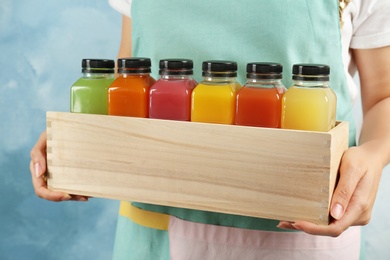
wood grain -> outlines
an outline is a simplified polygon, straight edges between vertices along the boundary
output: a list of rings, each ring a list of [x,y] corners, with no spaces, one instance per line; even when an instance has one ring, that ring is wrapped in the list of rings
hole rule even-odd
[[[48,187],[53,190],[63,191],[73,194],[141,202],[258,217],[292,221],[305,220],[320,224],[328,224],[329,205],[336,179],[340,159],[348,144],[348,123],[342,122],[327,133],[248,127],[212,124],[98,115],[53,112],[47,112],[47,127]]]

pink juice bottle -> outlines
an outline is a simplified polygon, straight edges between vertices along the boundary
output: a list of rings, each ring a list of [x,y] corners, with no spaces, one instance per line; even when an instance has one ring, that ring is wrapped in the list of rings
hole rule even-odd
[[[193,61],[188,59],[162,59],[159,64],[159,72],[160,78],[151,86],[149,94],[149,118],[186,121],[190,121],[191,109],[191,94],[197,83],[192,77],[193,73]]]

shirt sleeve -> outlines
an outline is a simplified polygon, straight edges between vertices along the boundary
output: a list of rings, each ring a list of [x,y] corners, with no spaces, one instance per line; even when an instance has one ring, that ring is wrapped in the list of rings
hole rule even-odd
[[[355,3],[352,19],[353,29],[353,33],[350,46],[351,48],[360,49],[377,48],[390,45],[390,1],[386,0],[360,0]]]
[[[132,0],[108,0],[110,6],[117,11],[123,15],[130,17],[131,17],[131,8]]]

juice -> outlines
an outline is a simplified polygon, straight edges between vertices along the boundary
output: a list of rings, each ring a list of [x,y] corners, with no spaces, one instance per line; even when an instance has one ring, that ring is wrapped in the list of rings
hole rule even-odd
[[[70,111],[78,113],[101,114],[106,115],[108,112],[107,90],[109,85],[114,81],[114,68],[115,64],[113,60],[95,59],[82,59],[82,70],[83,76],[74,83],[71,88],[70,99],[71,97],[70,106]]]
[[[145,118],[148,117],[149,109],[149,92],[150,86],[154,84],[155,80],[150,75],[151,60],[147,58],[128,58],[126,59],[118,59],[118,69],[119,77],[108,87],[108,114],[111,115],[122,116],[141,117]]]
[[[282,102],[282,128],[315,131],[320,131],[327,132],[335,126],[336,118],[336,107],[337,99],[335,94],[328,85],[330,70],[329,66],[318,64],[297,64],[293,66],[293,84],[284,95]]]
[[[80,113],[97,114],[108,115],[107,96],[107,90],[109,85],[113,82],[114,78],[103,78],[81,78],[74,83],[71,89],[71,107],[70,111]]]
[[[161,77],[150,89],[149,112],[149,117],[152,118],[173,120],[190,121],[191,112],[191,94],[197,83],[192,77],[193,71],[193,61],[186,59],[165,59],[160,61],[160,69],[159,73]]]
[[[237,71],[237,63],[232,61],[204,61],[202,64],[202,71],[203,80],[195,88],[192,93],[191,117],[191,121],[198,122],[225,124],[234,124],[235,120],[236,92],[241,88],[240,84],[236,81]]]
[[[280,128],[281,126],[281,103],[283,95],[286,90],[281,81],[283,68],[281,64],[275,63],[253,62],[255,63],[248,63],[246,68],[247,76],[247,81],[241,90],[237,93],[235,124],[239,125],[265,127]]]
[[[160,79],[154,84],[150,90],[150,106],[149,117],[154,118],[174,120],[190,121],[191,113],[191,97],[192,91],[197,84],[195,80],[191,79],[182,79],[172,80]]]
[[[335,126],[336,102],[336,96],[330,88],[307,88],[291,87],[286,93],[283,99],[282,106],[283,106],[282,123],[282,128],[303,130],[322,131],[327,132]]]
[[[148,117],[149,98],[149,89],[152,84],[156,81],[148,75],[140,75],[136,76],[132,75],[128,75],[126,76],[120,76],[112,83],[108,89],[108,114],[111,115],[123,116],[140,117],[144,118]]]
[[[148,117],[149,88],[155,82],[150,76],[142,75],[140,76],[126,76],[118,77],[110,86],[108,90],[108,111],[109,115],[125,116],[140,117]]]
[[[223,124],[234,124],[235,112],[235,108],[236,90],[240,87],[238,83],[221,84],[221,85],[210,84],[200,83],[195,89],[192,94],[192,104],[191,121],[198,122],[216,123]]]
[[[243,87],[239,92],[237,96],[237,106],[236,113],[235,124],[239,125],[252,126],[264,127],[279,128],[281,127],[281,109],[282,107],[281,103],[284,92],[283,90],[279,90],[276,88],[267,88],[247,87]]]

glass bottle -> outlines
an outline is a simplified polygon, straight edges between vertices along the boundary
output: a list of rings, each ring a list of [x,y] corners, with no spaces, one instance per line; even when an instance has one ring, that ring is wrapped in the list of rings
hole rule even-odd
[[[114,60],[100,59],[82,59],[82,70],[83,76],[72,85],[70,97],[71,98],[70,111],[77,113],[102,114],[107,115],[108,111],[107,100],[107,92],[108,86],[114,81],[114,70],[115,64]]]
[[[329,79],[330,69],[328,65],[316,64],[297,64],[293,66],[293,84],[284,95],[282,102],[282,128],[291,129],[327,132],[335,126],[336,116],[336,107],[337,99],[335,94],[329,85]]]
[[[149,90],[156,80],[150,75],[151,71],[151,60],[148,58],[121,58],[117,60],[118,68],[118,76],[111,84],[108,89],[108,114],[111,115],[137,117],[141,117],[145,118],[148,117],[149,107]]]
[[[160,77],[150,89],[149,112],[149,117],[151,118],[175,120],[190,121],[191,99],[191,94],[197,83],[192,77],[193,73],[193,61],[188,59],[162,59],[159,64],[159,73]]]
[[[237,63],[233,61],[228,61],[212,60],[202,62],[202,73],[203,79],[195,88],[192,93],[191,121],[198,122],[216,123],[223,124],[234,124],[236,97],[236,93],[241,87],[236,79],[237,75]]]
[[[244,86],[240,90],[237,95],[236,106],[235,125],[253,126],[276,128],[280,128],[281,124],[281,104],[283,95],[286,91],[286,89],[281,81],[282,77],[283,66],[278,63],[269,63],[256,62],[252,63],[248,63],[246,68],[247,74],[247,80]]]

